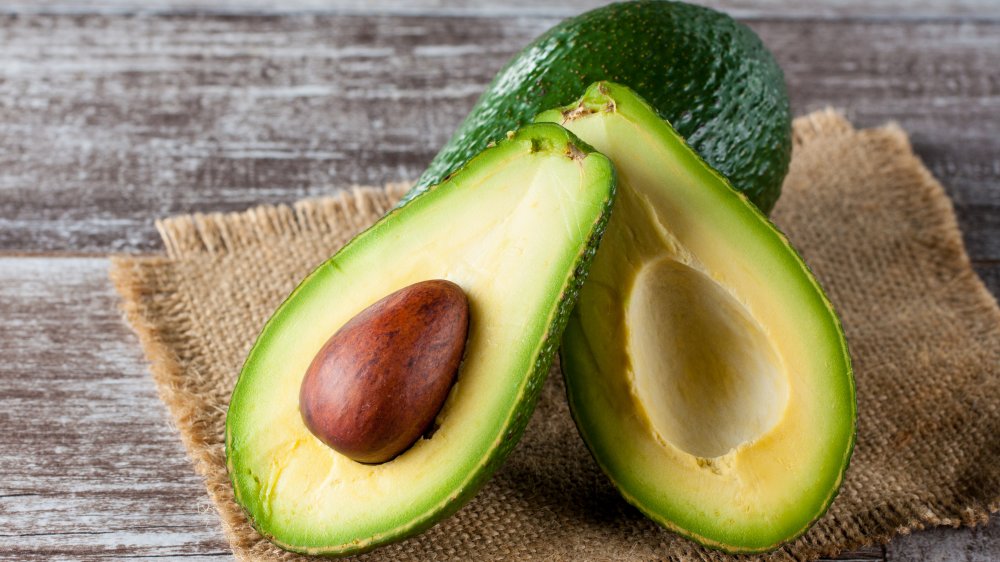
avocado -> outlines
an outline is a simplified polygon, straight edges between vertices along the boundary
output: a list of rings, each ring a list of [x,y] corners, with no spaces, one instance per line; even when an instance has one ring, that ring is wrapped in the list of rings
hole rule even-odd
[[[308,554],[341,555],[363,552],[417,533],[460,508],[488,478],[514,447],[530,416],[567,319],[609,216],[616,183],[611,162],[556,124],[527,125],[473,159],[450,178],[395,209],[351,241],[307,277],[269,319],[249,353],[231,397],[226,423],[227,466],[236,498],[260,533],[285,549]],[[393,292],[430,279],[456,284],[468,300],[468,333],[457,377],[437,415],[434,428],[393,459],[377,464],[363,464],[335,451],[308,429],[300,412],[300,393],[306,373],[322,348],[352,318]]]
[[[853,449],[856,421],[855,389],[845,337],[834,309],[804,262],[774,225],[685,144],[681,136],[635,93],[623,86],[602,82],[591,86],[577,103],[539,115],[538,120],[561,123],[614,161],[620,182],[614,213],[563,338],[561,359],[572,415],[593,456],[626,500],[656,522],[706,546],[736,553],[769,551],[802,534],[826,510],[838,490]]]
[[[767,214],[778,198],[791,156],[791,115],[782,71],[755,33],[726,15],[707,8],[683,3],[657,0],[611,4],[561,22],[527,46],[500,70],[457,130],[416,183],[412,195],[434,185],[505,132],[531,120],[539,112],[571,103],[594,81],[607,80],[626,85],[646,99],[661,117],[669,121],[700,155]]]

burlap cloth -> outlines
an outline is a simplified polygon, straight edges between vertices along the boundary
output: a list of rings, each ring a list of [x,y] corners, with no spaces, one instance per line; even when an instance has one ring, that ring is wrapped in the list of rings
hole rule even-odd
[[[931,525],[978,525],[1000,507],[1000,309],[970,267],[947,194],[912,153],[905,133],[895,126],[856,131],[841,117],[828,110],[796,120],[793,162],[774,219],[812,267],[843,318],[856,370],[859,419],[857,447],[842,490],[829,512],[802,538],[772,555],[774,559],[812,559]],[[139,335],[161,395],[221,517],[222,526],[238,558],[255,560],[298,559],[263,540],[252,528],[234,500],[225,470],[224,421],[229,396],[247,351],[266,318],[304,276],[352,236],[388,210],[406,186],[383,189],[361,188],[329,198],[300,201],[291,207],[260,207],[238,214],[180,216],[157,223],[166,245],[166,257],[117,257],[111,275],[123,299],[128,319]],[[368,559],[415,560],[575,560],[728,559],[658,528],[621,500],[590,457],[569,416],[560,375],[550,376],[524,438],[506,463],[470,504],[422,535],[368,554]]]

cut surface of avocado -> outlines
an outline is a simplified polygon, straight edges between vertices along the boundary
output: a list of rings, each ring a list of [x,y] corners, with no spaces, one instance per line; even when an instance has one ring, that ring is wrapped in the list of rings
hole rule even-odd
[[[528,125],[474,159],[447,180],[390,212],[308,276],[271,317],[251,350],[232,396],[227,417],[226,447],[228,468],[237,499],[261,533],[286,549],[312,554],[343,555],[365,551],[423,530],[465,503],[512,449],[527,422],[576,296],[610,213],[616,175],[609,161],[556,124]],[[456,380],[436,419],[436,430],[388,462],[375,465],[358,463],[334,451],[309,432],[302,420],[298,399],[301,380],[318,350],[346,322],[374,302],[403,287],[427,279],[444,279],[459,285],[469,300],[469,325],[464,357]]]
[[[855,390],[845,338],[835,311],[807,267],[782,234],[759,212],[686,146],[682,138],[631,90],[613,83],[597,83],[575,104],[539,115],[538,121],[559,122],[614,161],[620,182],[614,213],[564,336],[561,361],[573,418],[595,458],[625,498],[658,523],[707,546],[733,552],[768,551],[802,534],[827,508],[839,488],[853,448],[856,419]]]

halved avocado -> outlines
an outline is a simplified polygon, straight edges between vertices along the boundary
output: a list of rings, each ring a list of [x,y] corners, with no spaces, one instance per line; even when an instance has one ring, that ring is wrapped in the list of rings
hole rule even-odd
[[[555,124],[528,125],[478,156],[450,178],[386,215],[308,276],[271,317],[250,352],[233,393],[227,416],[226,450],[228,468],[237,499],[260,532],[285,549],[312,554],[341,555],[362,552],[421,531],[457,509],[474,494],[515,445],[528,420],[567,319],[608,218],[616,179],[610,161]],[[461,286],[469,301],[470,319],[465,354],[454,385],[436,419],[437,430],[388,462],[375,465],[358,463],[334,451],[309,432],[302,420],[298,403],[301,380],[318,350],[347,321],[374,302],[404,286],[430,279],[445,279]]]
[[[600,465],[627,500],[658,523],[707,546],[733,552],[769,551],[803,533],[827,508],[839,488],[853,448],[856,419],[855,390],[847,347],[838,317],[814,277],[784,236],[752,205],[688,147],[680,136],[631,90],[611,83],[596,83],[576,104],[541,114],[537,120],[559,122],[612,159],[618,172],[619,186],[615,211],[563,339],[562,362],[571,409],[579,430]]]

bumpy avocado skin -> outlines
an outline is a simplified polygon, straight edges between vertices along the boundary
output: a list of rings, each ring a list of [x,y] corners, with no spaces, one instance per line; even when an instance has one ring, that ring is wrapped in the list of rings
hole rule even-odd
[[[504,133],[532,120],[538,112],[572,103],[593,81],[606,80],[626,85],[643,97],[664,119],[670,122],[694,150],[766,214],[778,199],[791,154],[791,115],[782,71],[754,32],[726,15],[710,9],[679,2],[650,0],[612,4],[563,21],[527,46],[498,73],[454,135],[433,160],[408,197],[439,182]]]

